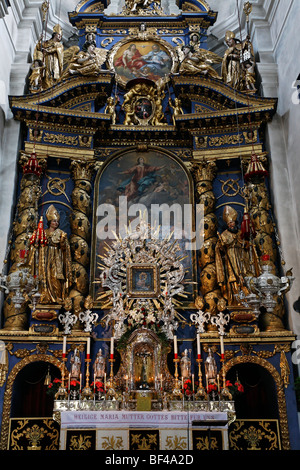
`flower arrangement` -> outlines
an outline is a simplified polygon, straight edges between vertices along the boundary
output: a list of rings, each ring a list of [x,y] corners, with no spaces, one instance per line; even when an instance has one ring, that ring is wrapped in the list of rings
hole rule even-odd
[[[49,395],[51,395],[55,396],[61,386],[63,380],[56,378],[52,381],[54,382],[49,383],[47,389],[46,393]]]
[[[183,383],[182,392],[188,398],[192,396],[194,392],[192,385],[192,383],[190,379],[186,379]]]
[[[207,392],[210,393],[214,392],[218,392],[218,388],[216,384],[214,383],[209,383],[207,387]]]
[[[76,379],[72,379],[72,381],[71,379],[69,383],[70,387],[70,390],[77,391],[81,390],[80,389],[80,382],[77,380]]]
[[[244,393],[244,388],[238,378],[237,378],[233,385],[233,383],[231,381],[227,380],[225,384],[228,389],[230,392],[233,398],[235,398]]]
[[[152,309],[147,309],[143,306],[139,307],[134,309],[135,310],[130,311],[127,317],[127,323],[129,328],[142,327],[154,329],[157,321],[157,319]]]
[[[100,394],[104,394],[105,392],[104,386],[103,382],[96,380],[94,381],[96,382],[92,382],[91,385],[91,386],[95,391],[96,392]]]

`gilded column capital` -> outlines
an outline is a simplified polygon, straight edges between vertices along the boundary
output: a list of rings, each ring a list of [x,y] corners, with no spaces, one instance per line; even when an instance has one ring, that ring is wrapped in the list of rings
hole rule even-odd
[[[217,166],[215,162],[210,160],[210,161],[207,160],[203,158],[204,159],[198,160],[192,160],[190,170],[196,183],[202,182],[205,181],[212,181],[215,179],[217,172]]]
[[[71,163],[70,167],[72,174],[73,180],[75,181],[82,180],[86,181],[91,182],[94,173],[97,169],[98,166],[96,161],[74,160]]]

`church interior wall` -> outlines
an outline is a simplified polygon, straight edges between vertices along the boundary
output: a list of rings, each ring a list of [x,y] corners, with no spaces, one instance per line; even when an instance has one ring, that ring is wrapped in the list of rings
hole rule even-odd
[[[300,134],[298,129],[300,106],[295,100],[295,91],[293,85],[300,71],[297,59],[300,39],[295,33],[300,15],[300,6],[298,0],[253,0],[254,11],[250,26],[254,47],[259,50],[257,67],[263,97],[278,98],[277,113],[266,127],[266,148],[271,156],[270,166],[272,202],[277,224],[283,257],[286,263],[284,270],[292,266],[295,279],[291,292],[287,293],[289,324],[296,335],[300,335],[300,315],[292,308],[300,293],[300,253],[299,242],[300,220],[300,209],[297,203],[300,197],[298,153],[300,146]],[[0,214],[2,222],[0,228],[0,266],[6,257],[7,243],[12,226],[15,202],[18,185],[17,178],[17,158],[21,145],[21,124],[14,120],[7,99],[8,95],[23,95],[33,54],[34,47],[41,32],[42,22],[38,4],[30,0],[20,2],[12,0],[5,16],[0,19],[0,37],[5,46],[0,48],[0,58],[2,65],[0,72],[0,80],[3,84],[3,95],[0,82],[0,92],[2,112],[0,119]],[[228,1],[229,7],[224,6],[226,1],[208,1],[213,10],[219,10],[220,21],[211,28],[212,41],[215,51],[225,51],[224,36],[227,29],[235,30],[239,36],[239,25],[237,20],[236,1]],[[51,7],[48,28],[49,32],[60,16],[59,2],[55,2],[55,6]],[[108,11],[119,12],[122,5],[121,0],[111,0]],[[72,29],[69,24],[65,29],[64,42],[68,42]],[[175,2],[168,6],[170,12],[177,12]],[[293,407],[293,392],[289,389],[288,393]],[[295,420],[290,421],[291,430],[295,427]],[[242,23],[242,33],[245,33],[245,23]],[[13,358],[14,366],[19,361]],[[67,16],[62,21],[66,25]],[[0,300],[5,298],[0,292]],[[239,1],[240,9],[244,2]],[[220,9],[218,3],[223,3]],[[280,367],[275,360],[275,366]],[[0,395],[3,399],[3,389]],[[292,443],[297,447],[297,441]]]

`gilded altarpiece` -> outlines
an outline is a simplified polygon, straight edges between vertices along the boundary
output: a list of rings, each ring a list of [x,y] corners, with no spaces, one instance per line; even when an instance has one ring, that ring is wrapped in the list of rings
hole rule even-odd
[[[109,449],[187,449],[188,444],[192,449],[261,449],[271,437],[274,450],[297,448],[298,429],[291,349],[294,336],[287,323],[284,295],[291,287],[294,275],[284,265],[269,195],[268,165],[271,158],[264,145],[264,130],[276,112],[276,99],[260,97],[255,85],[255,65],[251,40],[236,41],[234,32],[227,32],[224,39],[227,50],[222,58],[207,49],[207,31],[217,18],[205,1],[179,2],[180,14],[168,16],[159,2],[127,2],[119,16],[105,15],[106,2],[81,1],[69,17],[71,24],[79,30],[79,43],[67,48],[63,45],[61,26],[54,27],[51,45],[37,43],[24,96],[10,96],[10,106],[15,119],[21,122],[24,138],[20,149],[15,209],[6,266],[1,278],[5,294],[0,335],[3,346],[0,392],[2,416],[1,449],[13,448],[16,429],[15,417],[24,419],[22,431],[28,429],[27,416],[14,416],[17,377],[21,370],[38,363],[52,366],[51,386],[59,385],[55,395],[53,417],[59,424],[61,411],[95,410],[167,412],[221,413],[229,427],[227,440],[220,429],[195,429],[188,440],[183,430],[160,431],[156,429],[108,430],[97,435],[95,429],[69,429],[63,443],[71,450]],[[151,218],[154,205],[168,208],[169,219]],[[243,60],[228,64],[231,49],[243,54]],[[266,404],[263,413],[253,402],[253,388],[260,403]],[[244,11],[247,19],[251,13],[251,4],[246,2]],[[44,435],[56,431],[43,423]],[[262,280],[275,289],[263,290]]]

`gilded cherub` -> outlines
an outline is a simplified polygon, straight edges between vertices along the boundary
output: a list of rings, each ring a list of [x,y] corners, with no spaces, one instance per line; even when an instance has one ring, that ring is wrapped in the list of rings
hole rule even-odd
[[[109,96],[111,97],[108,97],[106,106],[104,112],[106,114],[110,114],[112,118],[112,124],[116,124],[116,113],[115,108],[118,102],[118,97],[114,96],[116,97]]]

